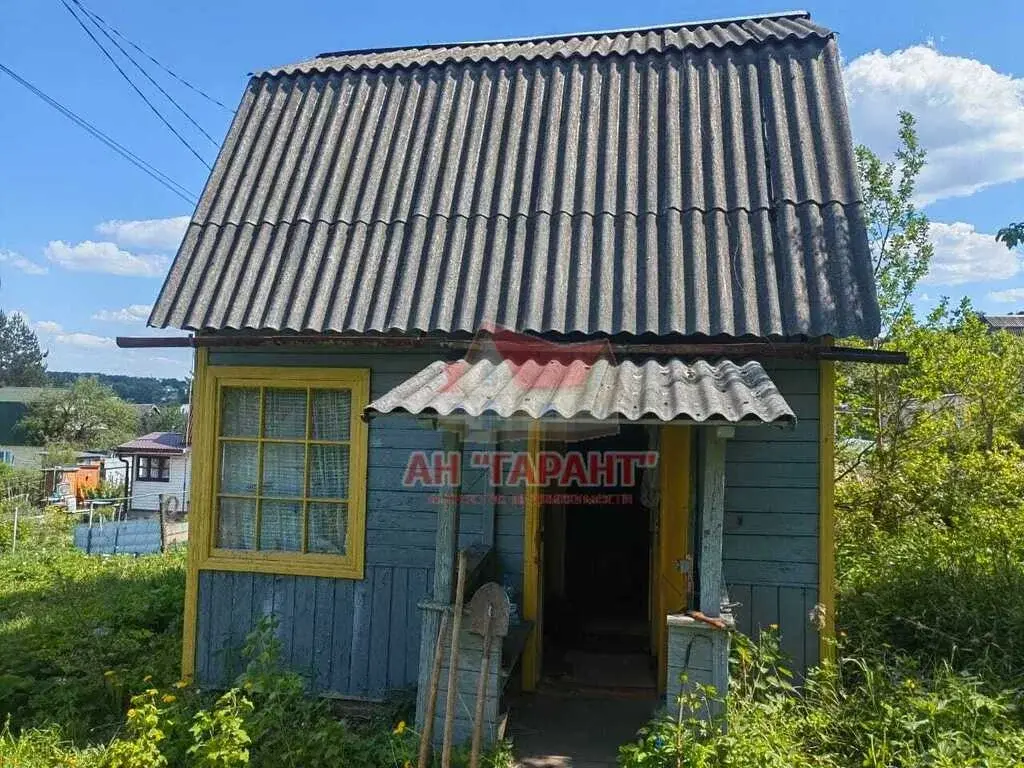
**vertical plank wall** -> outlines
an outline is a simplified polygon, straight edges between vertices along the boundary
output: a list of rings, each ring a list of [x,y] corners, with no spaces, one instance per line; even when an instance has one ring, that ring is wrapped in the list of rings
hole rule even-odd
[[[242,669],[241,649],[248,635],[263,616],[275,615],[285,663],[308,679],[311,690],[375,698],[392,689],[416,684],[421,620],[417,603],[427,596],[432,580],[437,508],[429,488],[405,489],[400,482],[411,450],[440,450],[442,434],[414,417],[399,415],[378,417],[370,422],[367,498],[366,568],[364,580],[355,580],[207,571],[200,573],[196,673],[202,685],[227,685]],[[371,399],[379,396],[434,361],[436,357],[413,354],[358,354],[323,351],[241,351],[213,350],[210,355],[210,365],[277,365],[367,367],[371,369]],[[460,522],[460,544],[478,542],[483,530],[480,507],[463,509]]]
[[[819,461],[819,374],[816,362],[780,361],[764,365],[798,417],[795,430],[772,427],[737,427],[735,437],[727,443],[726,458],[725,530],[723,567],[730,598],[737,603],[737,629],[755,637],[761,629],[777,623],[780,627],[782,649],[792,659],[795,672],[818,663],[818,635],[807,619],[818,598]]]

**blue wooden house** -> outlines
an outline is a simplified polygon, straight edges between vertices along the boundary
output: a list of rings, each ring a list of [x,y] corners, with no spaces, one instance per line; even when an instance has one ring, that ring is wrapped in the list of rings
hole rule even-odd
[[[442,613],[451,610],[456,552],[468,552],[470,586],[489,579],[505,585],[518,618],[496,657],[486,709],[490,728],[498,721],[505,693],[586,676],[585,685],[615,685],[615,657],[646,659],[632,668],[652,692],[674,693],[680,670],[723,687],[729,633],[776,626],[798,670],[818,662],[833,614],[832,473],[834,361],[855,354],[832,340],[877,335],[879,317],[835,35],[800,13],[609,32],[334,53],[253,75],[150,319],[151,325],[193,330],[196,353],[192,505],[183,669],[204,685],[226,685],[240,670],[242,644],[263,616],[275,615],[285,660],[318,693],[369,700],[418,684],[420,714]],[[570,482],[531,474],[544,456],[656,455],[635,470]],[[466,697],[474,689],[480,638],[462,630]],[[527,473],[492,473],[485,456],[530,459]],[[461,734],[473,708],[459,705]]]

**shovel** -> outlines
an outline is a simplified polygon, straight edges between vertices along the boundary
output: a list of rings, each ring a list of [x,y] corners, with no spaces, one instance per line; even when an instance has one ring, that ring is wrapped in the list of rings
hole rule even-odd
[[[479,764],[489,668],[489,659],[494,638],[507,636],[509,629],[510,606],[507,594],[501,585],[492,582],[482,585],[473,596],[469,604],[470,631],[483,636],[483,643],[481,667],[478,679],[469,768],[478,768]]]

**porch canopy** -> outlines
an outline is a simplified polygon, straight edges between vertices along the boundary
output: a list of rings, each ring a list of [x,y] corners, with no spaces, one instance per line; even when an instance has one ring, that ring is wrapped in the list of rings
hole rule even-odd
[[[578,419],[606,419],[620,417],[633,421],[651,419],[659,421],[794,423],[796,415],[760,363],[753,361],[738,364],[727,359],[713,363],[700,359],[689,363],[676,359],[614,362],[604,358],[595,360],[573,359],[479,360],[437,361],[366,406],[366,416],[394,413],[479,416]]]

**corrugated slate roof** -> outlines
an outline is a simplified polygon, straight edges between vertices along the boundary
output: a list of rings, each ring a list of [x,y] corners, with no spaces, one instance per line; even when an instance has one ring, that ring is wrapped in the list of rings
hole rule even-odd
[[[366,414],[384,414],[397,411],[415,414],[429,413],[446,416],[455,413],[477,417],[489,412],[504,418],[520,415],[536,419],[557,416],[568,419],[584,416],[602,420],[619,416],[632,421],[651,416],[664,421],[683,419],[701,422],[716,418],[728,421],[795,422],[794,413],[762,366],[755,361],[739,365],[727,359],[714,364],[701,359],[689,364],[673,358],[664,365],[655,360],[612,362],[603,358],[589,364],[579,360],[568,363],[557,360],[515,362],[485,359],[473,363],[463,360],[453,362],[437,361],[368,405]]]
[[[526,41],[341,54],[259,75],[251,81],[149,322],[190,329],[472,333],[487,323],[539,333],[787,336],[875,336],[878,312],[836,44],[831,33],[801,15]]]
[[[183,453],[186,447],[185,438],[183,434],[175,432],[152,432],[120,445],[115,449],[119,453]]]
[[[1024,315],[983,315],[982,319],[988,326],[991,330],[1003,330],[1014,335],[1024,335]]]

